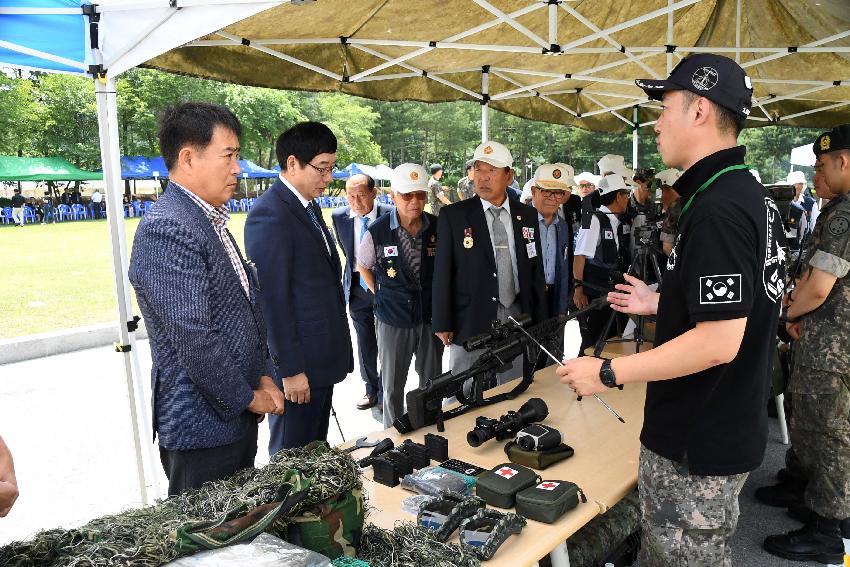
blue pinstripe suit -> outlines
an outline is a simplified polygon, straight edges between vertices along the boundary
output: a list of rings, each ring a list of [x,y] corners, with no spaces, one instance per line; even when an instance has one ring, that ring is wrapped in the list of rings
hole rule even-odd
[[[160,447],[170,450],[200,449],[223,446],[241,440],[257,426],[256,416],[246,410],[262,375],[269,371],[264,322],[256,301],[253,278],[250,294],[246,295],[221,242],[201,209],[178,187],[172,184],[142,220],[136,232],[129,272],[149,334],[153,362],[152,375],[153,418],[154,435],[158,434]]]

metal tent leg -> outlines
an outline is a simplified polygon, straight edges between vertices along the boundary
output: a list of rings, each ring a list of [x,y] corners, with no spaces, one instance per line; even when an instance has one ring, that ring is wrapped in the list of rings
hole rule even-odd
[[[114,79],[94,79],[96,96],[101,156],[106,188],[105,194],[108,213],[107,217],[110,235],[114,278],[118,303],[118,343],[116,347],[123,357],[136,464],[139,492],[143,505],[150,503],[147,491],[143,445],[147,445],[148,456],[151,472],[150,476],[155,494],[159,497],[159,488],[154,466],[153,444],[142,441],[141,430],[147,431],[150,426],[146,403],[139,401],[144,399],[137,355],[133,317],[129,282],[127,277],[128,267],[121,186],[116,91]]]

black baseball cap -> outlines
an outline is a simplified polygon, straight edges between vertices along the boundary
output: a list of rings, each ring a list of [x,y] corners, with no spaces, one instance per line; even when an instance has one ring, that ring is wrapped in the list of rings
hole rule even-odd
[[[686,90],[704,97],[742,117],[749,116],[752,103],[752,82],[743,69],[733,60],[720,55],[701,53],[691,55],[681,60],[666,80],[642,79],[635,80],[636,85],[642,89],[650,99],[661,100],[665,91]]]
[[[830,131],[822,133],[816,140],[813,146],[813,150],[816,157],[819,157],[823,154],[844,149],[850,149],[850,123],[833,127]]]

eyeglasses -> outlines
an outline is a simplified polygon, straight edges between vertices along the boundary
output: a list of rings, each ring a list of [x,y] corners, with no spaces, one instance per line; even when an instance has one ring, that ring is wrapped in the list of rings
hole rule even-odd
[[[394,194],[400,196],[402,200],[408,202],[415,198],[416,199],[422,201],[426,201],[426,193],[422,191],[416,191],[408,193],[396,193]]]
[[[589,189],[593,187],[593,185],[589,183],[581,183],[580,182],[579,187],[585,189]]]
[[[329,166],[325,167],[319,167],[309,162],[306,163],[316,170],[319,174],[323,176],[325,175],[332,174],[333,170],[335,169],[337,164],[333,164]]]
[[[566,192],[562,190],[556,190],[542,189],[538,187],[538,190],[544,198],[555,198],[559,199],[563,197]]]

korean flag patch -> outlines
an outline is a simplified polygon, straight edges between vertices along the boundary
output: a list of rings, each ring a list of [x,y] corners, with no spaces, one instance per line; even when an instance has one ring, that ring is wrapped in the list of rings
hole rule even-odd
[[[384,249],[384,256],[387,257],[397,257],[398,255],[398,247],[396,246],[385,246]]]
[[[700,291],[700,304],[704,305],[737,303],[741,303],[741,274],[729,274],[726,275],[701,276],[699,279]]]

